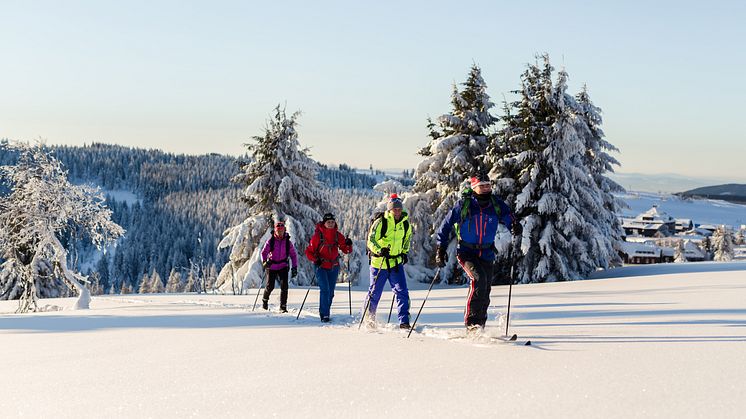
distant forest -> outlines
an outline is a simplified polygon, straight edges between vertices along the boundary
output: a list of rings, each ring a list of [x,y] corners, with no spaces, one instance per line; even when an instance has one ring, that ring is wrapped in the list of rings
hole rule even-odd
[[[54,156],[64,164],[71,182],[95,184],[103,190],[115,221],[126,229],[125,237],[104,255],[88,245],[67,237],[71,264],[85,274],[97,272],[104,290],[119,290],[124,282],[137,290],[144,275],[152,276],[155,271],[165,280],[174,271],[185,276],[187,272],[205,277],[208,283],[227,260],[227,251],[218,251],[217,247],[227,227],[237,224],[247,216],[247,206],[241,202],[242,188],[230,180],[239,172],[240,158],[216,154],[195,156],[169,153],[152,149],[140,149],[116,145],[94,143],[83,147],[63,146],[50,146]],[[383,172],[372,169],[362,172],[343,164],[336,167],[320,165],[318,179],[328,186],[340,224],[350,234],[364,235],[368,216],[382,196],[371,188],[386,177]],[[0,165],[13,164],[15,156],[0,148]],[[406,171],[396,180],[411,185],[411,172]]]

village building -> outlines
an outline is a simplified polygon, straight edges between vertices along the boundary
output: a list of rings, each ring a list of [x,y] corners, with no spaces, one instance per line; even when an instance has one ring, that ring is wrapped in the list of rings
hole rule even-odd
[[[657,237],[669,237],[676,233],[676,220],[664,212],[659,210],[655,204],[651,209],[644,213],[640,214],[633,219],[624,219],[622,223],[622,228],[624,229],[625,235],[630,236]]]

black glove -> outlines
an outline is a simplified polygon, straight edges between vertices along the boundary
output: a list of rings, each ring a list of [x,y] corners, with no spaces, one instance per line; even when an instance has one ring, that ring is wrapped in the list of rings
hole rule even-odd
[[[447,258],[446,252],[446,248],[444,247],[440,247],[440,245],[437,249],[436,254],[436,262],[439,267],[445,267]]]
[[[349,247],[353,246],[352,245],[352,240],[348,237],[346,237],[345,240],[345,245]]]
[[[317,266],[321,266],[322,262],[321,259],[317,259],[314,261],[314,265]]]
[[[297,273],[297,269],[298,268],[294,267],[292,268],[291,269],[291,278],[295,278],[296,277],[298,272]]]
[[[513,222],[511,227],[512,233],[515,236],[521,236],[523,231],[523,228],[520,222],[516,221],[514,222]]]
[[[380,252],[380,255],[383,257],[389,257],[390,255],[390,249],[388,248],[382,248]]]
[[[405,253],[403,253],[400,255],[402,259],[401,265],[406,264],[408,261],[408,255]]]

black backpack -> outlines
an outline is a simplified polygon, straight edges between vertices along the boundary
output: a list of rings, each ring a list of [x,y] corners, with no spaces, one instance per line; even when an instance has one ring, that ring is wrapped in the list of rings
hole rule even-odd
[[[286,249],[285,255],[286,257],[282,260],[276,261],[278,260],[274,260],[274,258],[270,259],[273,263],[287,263],[289,259],[290,240],[290,236],[286,233],[285,235],[286,239]],[[275,240],[275,236],[273,233],[271,237],[269,240],[270,251],[274,250]]]

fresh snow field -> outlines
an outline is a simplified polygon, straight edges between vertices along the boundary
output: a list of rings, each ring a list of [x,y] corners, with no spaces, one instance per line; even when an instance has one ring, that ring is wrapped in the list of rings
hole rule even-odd
[[[693,263],[622,268],[608,273],[628,277],[514,286],[510,330],[520,335],[517,343],[490,343],[488,339],[451,339],[463,335],[461,322],[467,287],[435,287],[418,322],[424,331],[407,340],[404,333],[384,325],[392,293],[386,292],[379,307],[377,330],[359,330],[349,315],[346,284],[339,284],[333,310],[333,324],[322,326],[315,315],[318,293],[313,289],[299,322],[293,313],[250,312],[255,290],[246,295],[135,295],[94,297],[90,310],[13,314],[17,301],[0,301],[0,354],[4,361],[0,392],[0,411],[3,417],[335,417],[741,417],[746,406],[746,263]],[[499,335],[504,329],[499,319],[505,311],[507,287],[494,287],[488,333]],[[427,291],[423,283],[412,294],[413,318]],[[303,297],[303,289],[291,288],[290,307],[298,308]],[[41,300],[51,307],[72,305],[73,299]],[[358,310],[365,294],[361,288],[353,291],[353,306]],[[276,308],[280,290],[276,289],[272,302]],[[529,338],[533,346],[521,345]]]

